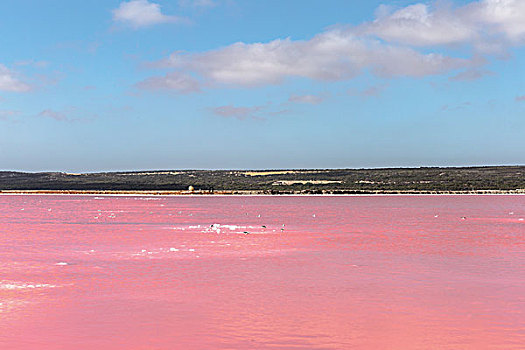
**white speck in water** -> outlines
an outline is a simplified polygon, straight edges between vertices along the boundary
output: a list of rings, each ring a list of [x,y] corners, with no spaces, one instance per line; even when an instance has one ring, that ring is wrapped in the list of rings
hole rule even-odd
[[[66,262],[59,262],[54,265],[59,266],[67,266],[70,264]]]
[[[172,252],[176,252],[180,250],[176,248],[175,248],[170,248],[169,251]]]

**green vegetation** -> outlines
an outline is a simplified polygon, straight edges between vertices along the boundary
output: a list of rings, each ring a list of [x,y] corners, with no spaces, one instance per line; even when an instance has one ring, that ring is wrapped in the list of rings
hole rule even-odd
[[[250,191],[275,194],[296,193],[340,193],[415,192],[479,191],[484,190],[512,191],[525,189],[525,166],[496,166],[490,167],[439,168],[430,167],[412,168],[359,169],[299,170],[231,171],[182,170],[137,172],[119,172],[72,174],[52,172],[42,173],[0,172],[0,190],[17,190],[21,191],[34,190],[107,191],[185,191],[192,185],[196,191],[219,192]]]

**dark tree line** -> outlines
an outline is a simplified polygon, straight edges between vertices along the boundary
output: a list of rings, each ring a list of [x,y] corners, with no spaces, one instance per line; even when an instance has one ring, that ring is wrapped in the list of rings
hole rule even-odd
[[[285,173],[281,170],[275,170],[276,174],[260,176],[250,176],[249,171],[229,170],[214,171],[196,170],[184,170],[136,172],[119,172],[72,174],[53,172],[40,173],[0,172],[0,190],[87,190],[92,191],[115,190],[137,191],[141,190],[170,191],[184,191],[191,185],[198,191],[256,191],[268,193],[372,193],[376,191],[457,191],[484,190],[508,190],[525,189],[525,166],[497,166],[493,167],[436,168],[432,167],[411,168],[360,169],[290,170],[294,172]]]

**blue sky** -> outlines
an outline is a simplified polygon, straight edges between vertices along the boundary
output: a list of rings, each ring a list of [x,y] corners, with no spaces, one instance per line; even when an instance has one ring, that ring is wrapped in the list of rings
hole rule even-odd
[[[140,0],[124,1],[8,0],[0,2],[0,170],[104,171],[113,170],[199,168],[208,169],[317,168],[525,164],[525,1],[516,0],[440,1],[435,2],[355,0],[294,1],[216,0]]]

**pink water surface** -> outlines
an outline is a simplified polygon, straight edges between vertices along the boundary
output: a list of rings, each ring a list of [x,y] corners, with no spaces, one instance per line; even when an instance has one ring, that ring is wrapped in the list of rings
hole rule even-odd
[[[362,197],[122,197],[16,195],[0,197],[0,349],[94,349],[99,350],[124,349],[525,349],[525,196],[384,196]]]

